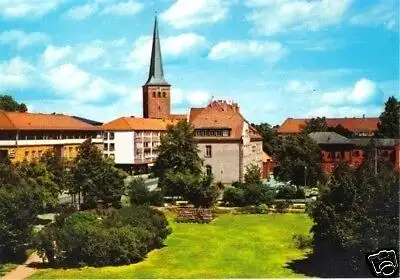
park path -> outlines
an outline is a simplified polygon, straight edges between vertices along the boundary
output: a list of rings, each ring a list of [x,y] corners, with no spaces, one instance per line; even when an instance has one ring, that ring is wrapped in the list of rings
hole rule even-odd
[[[35,253],[33,253],[27,260],[24,264],[20,265],[13,270],[6,274],[1,280],[20,280],[25,279],[32,275],[36,272],[36,269],[32,267],[29,267],[29,264],[37,263],[42,262],[42,259]]]

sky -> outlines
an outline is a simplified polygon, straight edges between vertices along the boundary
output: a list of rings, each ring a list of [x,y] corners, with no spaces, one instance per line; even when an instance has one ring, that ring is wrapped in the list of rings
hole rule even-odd
[[[26,103],[30,112],[71,114],[104,122],[123,116],[142,116],[142,86],[147,80],[151,49],[151,40],[155,12],[158,16],[165,78],[171,85],[172,113],[186,113],[190,107],[206,106],[213,98],[237,101],[242,112],[249,122],[279,124],[289,117],[348,117],[379,116],[389,95],[399,96],[399,0],[166,0],[0,0],[0,92],[7,92],[19,101]]]

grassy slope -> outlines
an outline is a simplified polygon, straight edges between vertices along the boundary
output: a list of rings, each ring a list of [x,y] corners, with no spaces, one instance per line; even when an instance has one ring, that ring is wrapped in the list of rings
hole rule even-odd
[[[296,274],[284,267],[289,260],[302,259],[305,253],[295,248],[292,242],[293,234],[298,233],[307,234],[311,226],[311,220],[304,214],[286,214],[284,215],[224,215],[218,218],[212,223],[208,225],[200,224],[177,224],[172,222],[173,233],[169,236],[166,242],[167,246],[161,249],[152,251],[148,256],[146,260],[140,263],[126,266],[114,267],[74,269],[51,269],[43,270],[35,274],[33,278],[141,278],[246,278],[255,277],[259,278],[276,277],[302,277],[302,275]]]

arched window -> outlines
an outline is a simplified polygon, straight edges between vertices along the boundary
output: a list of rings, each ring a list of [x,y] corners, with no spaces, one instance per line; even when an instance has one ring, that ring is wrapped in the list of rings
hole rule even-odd
[[[166,98],[166,93],[164,91],[162,94],[163,99],[164,98]]]
[[[161,95],[161,92],[158,92],[158,96],[160,99]]]
[[[153,93],[153,98],[155,98],[156,97],[156,93],[154,91]]]

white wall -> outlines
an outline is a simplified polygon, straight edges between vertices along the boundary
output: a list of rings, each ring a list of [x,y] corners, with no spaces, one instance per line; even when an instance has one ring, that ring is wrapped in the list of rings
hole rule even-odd
[[[115,163],[118,164],[133,164],[134,162],[135,151],[134,150],[134,132],[115,132],[115,139],[110,141],[109,143],[115,143],[115,151],[113,152],[110,151],[109,153],[114,153],[115,157]]]

